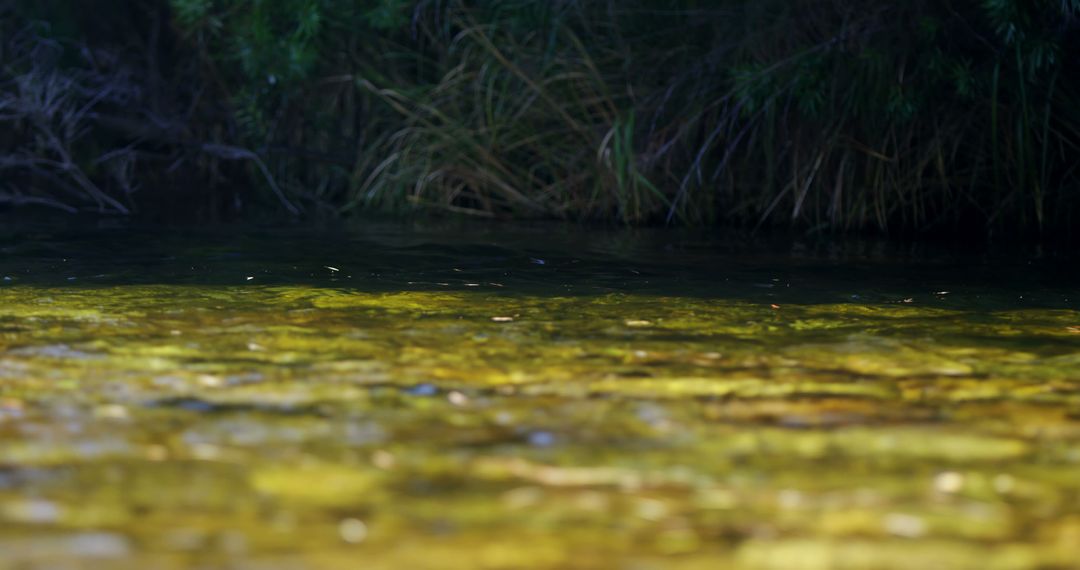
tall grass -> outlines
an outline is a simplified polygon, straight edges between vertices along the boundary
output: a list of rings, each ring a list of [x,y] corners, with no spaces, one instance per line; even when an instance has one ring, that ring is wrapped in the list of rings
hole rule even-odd
[[[749,227],[786,226],[815,231],[962,231],[976,234],[1069,232],[1080,211],[1080,127],[1078,63],[1080,0],[884,1],[825,0],[528,1],[462,0],[170,0],[172,30],[201,83],[191,122],[204,139],[251,153],[246,172],[252,185],[274,187],[251,200],[305,212],[347,217],[360,210],[447,211],[483,217],[551,217],[635,224],[733,224]]]

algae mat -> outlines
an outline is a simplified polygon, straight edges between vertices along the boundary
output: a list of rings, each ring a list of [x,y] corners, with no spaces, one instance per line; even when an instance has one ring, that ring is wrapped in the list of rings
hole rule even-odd
[[[17,233],[1,239],[0,284],[0,569],[134,568],[339,569],[365,568],[886,569],[1080,568],[1080,320],[1073,277],[1055,260],[1004,267],[992,259],[957,267],[956,258],[911,256],[868,249],[766,248],[756,252],[681,238],[608,234],[555,238],[546,233],[459,235],[396,230],[357,236],[147,237],[141,241]]]

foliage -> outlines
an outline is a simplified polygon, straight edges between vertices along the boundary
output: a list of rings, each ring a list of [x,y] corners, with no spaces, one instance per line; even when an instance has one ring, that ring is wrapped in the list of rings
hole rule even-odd
[[[1072,103],[1080,90],[1075,60],[1080,0],[994,0],[945,2],[680,0],[668,3],[494,0],[168,0],[176,64],[191,71],[189,132],[203,143],[246,149],[255,160],[224,178],[246,175],[250,185],[274,185],[282,204],[335,216],[362,210],[408,210],[419,207],[489,216],[555,217],[642,223],[790,225],[804,229],[1066,233],[1080,210],[1075,164],[1080,148],[1080,114]]]

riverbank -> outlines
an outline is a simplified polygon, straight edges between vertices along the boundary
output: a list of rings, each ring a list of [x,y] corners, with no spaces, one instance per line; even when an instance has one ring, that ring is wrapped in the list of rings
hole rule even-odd
[[[4,204],[79,213],[102,212],[148,219],[250,220],[270,216],[307,221],[388,212],[412,216],[433,212],[484,218],[585,220],[620,225],[673,225],[769,228],[834,234],[873,233],[892,236],[949,235],[972,239],[1074,241],[1080,208],[1076,64],[1077,3],[998,1],[952,6],[924,3],[681,1],[659,11],[649,3],[500,3],[296,0],[249,9],[239,0],[225,2],[108,0],[108,19],[79,9],[77,1],[21,2],[0,16],[5,64],[0,73]]]

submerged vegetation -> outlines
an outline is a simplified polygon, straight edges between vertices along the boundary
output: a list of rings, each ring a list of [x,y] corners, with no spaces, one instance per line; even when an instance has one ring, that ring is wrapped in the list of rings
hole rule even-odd
[[[0,168],[4,172],[0,200],[78,210],[175,214],[178,208],[204,216],[236,217],[267,209],[311,217],[423,208],[479,215],[605,220],[631,224],[662,223],[791,226],[810,230],[945,231],[1071,235],[1080,212],[1080,68],[1080,0],[852,1],[737,0],[656,2],[397,0],[175,0],[152,2],[117,0],[99,3],[109,16],[86,14],[77,1],[46,0],[0,8]]]

